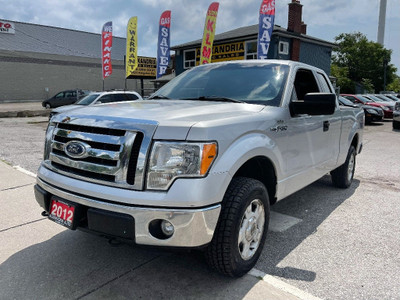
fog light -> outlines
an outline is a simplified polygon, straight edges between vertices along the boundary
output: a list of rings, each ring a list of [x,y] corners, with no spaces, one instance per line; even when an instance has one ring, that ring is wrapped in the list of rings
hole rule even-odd
[[[173,235],[174,231],[174,227],[169,221],[165,220],[164,219],[161,223],[161,229],[164,234],[169,237]]]

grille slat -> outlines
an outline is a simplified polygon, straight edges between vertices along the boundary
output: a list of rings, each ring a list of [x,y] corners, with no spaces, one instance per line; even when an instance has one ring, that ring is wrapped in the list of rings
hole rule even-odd
[[[106,144],[115,144],[119,145],[123,144],[125,137],[123,136],[109,136],[101,134],[93,133],[87,133],[69,130],[62,129],[58,129],[55,131],[55,135],[58,136],[65,138],[77,140],[84,140],[88,142],[92,142]]]

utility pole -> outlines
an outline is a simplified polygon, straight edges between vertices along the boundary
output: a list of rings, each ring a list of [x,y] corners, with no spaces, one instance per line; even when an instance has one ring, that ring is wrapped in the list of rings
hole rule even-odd
[[[377,42],[383,46],[384,44],[385,23],[386,19],[386,14],[387,0],[380,0],[379,22],[378,29]]]

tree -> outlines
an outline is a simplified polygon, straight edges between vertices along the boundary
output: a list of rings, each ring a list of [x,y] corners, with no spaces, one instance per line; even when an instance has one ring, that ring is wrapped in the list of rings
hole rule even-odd
[[[395,79],[395,73],[397,70],[394,65],[390,63],[392,51],[384,48],[383,46],[375,42],[369,41],[364,34],[359,32],[355,33],[343,33],[336,37],[335,40],[338,44],[339,48],[335,52],[333,58],[333,64],[339,68],[347,68],[348,72],[348,78],[354,83],[368,82],[372,84],[373,88],[377,93],[384,89],[384,69],[386,63],[386,83],[389,84]]]
[[[386,90],[390,91],[394,91],[398,93],[400,93],[400,77],[396,75],[395,78],[392,83],[391,83],[387,86]]]

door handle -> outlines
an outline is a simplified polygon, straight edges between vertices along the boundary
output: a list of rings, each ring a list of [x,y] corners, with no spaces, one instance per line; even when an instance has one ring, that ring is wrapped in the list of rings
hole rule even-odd
[[[324,121],[323,124],[323,130],[324,132],[328,131],[330,126],[330,122],[328,121]]]

